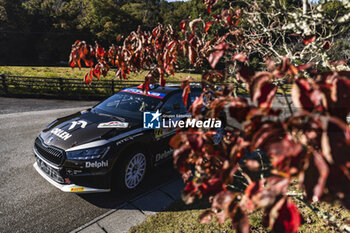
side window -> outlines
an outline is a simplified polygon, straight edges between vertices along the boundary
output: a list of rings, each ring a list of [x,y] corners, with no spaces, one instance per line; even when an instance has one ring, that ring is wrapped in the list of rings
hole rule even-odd
[[[167,112],[170,114],[183,114],[187,112],[187,108],[184,105],[182,99],[182,93],[176,93],[169,98],[163,106],[162,108],[162,112]]]
[[[192,104],[196,99],[197,98],[201,95],[202,92],[200,91],[192,91],[190,94],[189,106],[192,105]]]

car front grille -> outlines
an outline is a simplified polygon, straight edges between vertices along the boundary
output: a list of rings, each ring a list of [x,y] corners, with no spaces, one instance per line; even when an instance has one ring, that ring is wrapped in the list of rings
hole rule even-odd
[[[37,151],[43,158],[56,165],[61,165],[63,162],[64,157],[63,154],[64,153],[63,150],[59,149],[58,148],[46,145],[40,137],[37,137],[35,141],[35,145],[34,146]]]

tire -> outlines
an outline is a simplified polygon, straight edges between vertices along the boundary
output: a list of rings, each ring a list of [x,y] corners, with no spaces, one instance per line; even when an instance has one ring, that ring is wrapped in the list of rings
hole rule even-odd
[[[112,187],[114,191],[131,192],[137,190],[145,179],[146,174],[148,169],[148,164],[147,157],[144,152],[143,152],[136,150],[129,151],[123,160],[122,160],[120,164],[116,164],[113,174],[114,174],[112,181]]]

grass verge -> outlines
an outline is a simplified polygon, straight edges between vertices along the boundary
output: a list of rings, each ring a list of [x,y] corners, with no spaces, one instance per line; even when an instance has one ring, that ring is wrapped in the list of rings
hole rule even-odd
[[[229,219],[220,227],[215,219],[211,222],[207,224],[203,224],[199,223],[199,216],[202,211],[210,207],[210,204],[208,200],[199,200],[190,205],[185,205],[182,200],[178,200],[171,205],[164,211],[148,217],[145,221],[129,230],[129,233],[154,232],[170,233],[171,232],[233,232]],[[320,233],[337,232],[342,232],[335,226],[335,222],[343,224],[350,219],[350,211],[344,208],[338,203],[331,205],[327,203],[316,203],[312,204],[313,210],[305,205],[305,203],[301,201],[296,197],[292,197],[296,204],[303,219],[303,224],[298,231],[312,233],[316,232]],[[269,229],[265,228],[261,223],[263,212],[261,211],[257,211],[248,215],[249,217],[251,225],[251,232],[255,233],[266,232],[270,232]],[[330,219],[325,218],[326,215],[330,216]]]
[[[50,77],[55,78],[59,77],[66,78],[71,78],[84,79],[85,75],[89,70],[89,68],[82,68],[80,71],[77,67],[73,69],[69,67],[43,67],[9,66],[0,66],[0,74],[13,75],[17,76],[40,77]],[[202,75],[193,73],[183,73],[179,72],[172,76],[167,77],[167,80],[172,81],[180,81],[184,78],[190,75],[197,81],[200,81]],[[143,71],[139,72],[132,73],[128,75],[128,80],[138,80],[143,81],[148,72],[149,71]],[[102,79],[110,79],[114,78],[115,70],[111,69],[108,73],[106,77],[102,77]]]
[[[0,74],[29,77],[35,77],[58,78],[69,78],[78,79],[82,80],[82,84],[86,73],[89,71],[89,68],[82,68],[80,71],[77,67],[73,69],[69,67],[41,67],[19,66],[0,66]],[[179,72],[172,76],[165,77],[167,81],[180,81],[187,77],[187,76],[191,76],[195,81],[201,81],[201,74],[193,73],[185,73]],[[130,73],[128,76],[128,80],[137,81],[143,82],[145,77],[148,73],[148,71],[141,71],[139,72]],[[115,72],[112,68],[108,73],[106,77],[102,77],[101,80],[109,80],[114,79]],[[285,87],[287,95],[291,93],[291,85],[286,83]],[[239,87],[238,94],[248,95],[248,93]],[[277,91],[280,95],[283,93],[280,87]],[[92,83],[99,83],[96,80]]]

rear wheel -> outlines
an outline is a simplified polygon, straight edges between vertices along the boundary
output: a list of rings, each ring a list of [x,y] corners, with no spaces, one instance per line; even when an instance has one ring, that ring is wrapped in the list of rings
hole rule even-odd
[[[146,175],[147,165],[147,160],[146,156],[143,152],[137,151],[131,151],[120,164],[118,164],[116,168],[114,180],[114,189],[129,192],[135,190],[140,186],[144,179]]]

